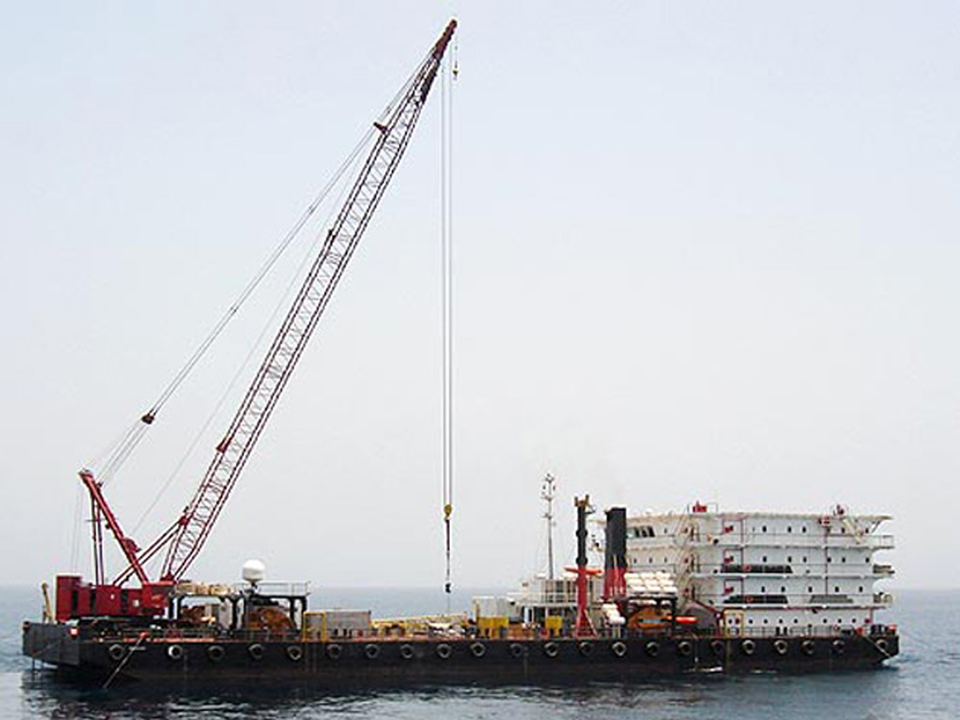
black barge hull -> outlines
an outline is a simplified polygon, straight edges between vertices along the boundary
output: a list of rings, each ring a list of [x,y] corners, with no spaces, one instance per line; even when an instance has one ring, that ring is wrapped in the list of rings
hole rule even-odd
[[[229,681],[302,682],[317,686],[494,683],[563,683],[598,680],[638,680],[691,673],[743,673],[761,671],[797,673],[875,668],[899,653],[898,637],[894,634],[880,636],[732,638],[715,636],[606,638],[602,639],[375,639],[338,642],[219,638],[180,639],[141,637],[86,639],[71,635],[69,626],[27,623],[24,627],[23,653],[54,668],[62,679],[109,684],[127,681]]]

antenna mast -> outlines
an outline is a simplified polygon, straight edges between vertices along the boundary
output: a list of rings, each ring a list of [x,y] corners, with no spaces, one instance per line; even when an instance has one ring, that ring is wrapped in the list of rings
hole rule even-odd
[[[555,578],[554,567],[553,534],[554,521],[553,506],[553,501],[555,497],[555,489],[556,479],[552,474],[547,473],[543,481],[541,492],[541,498],[546,502],[547,508],[543,516],[546,520],[547,528],[548,566],[548,579],[552,580]]]

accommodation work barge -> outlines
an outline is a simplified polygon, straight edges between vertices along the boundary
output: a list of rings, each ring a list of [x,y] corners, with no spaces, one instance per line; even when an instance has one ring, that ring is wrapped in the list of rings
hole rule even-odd
[[[790,606],[786,598],[779,606],[751,596],[727,594],[728,603],[697,599],[703,576],[671,570],[638,571],[637,527],[646,527],[650,516],[627,519],[624,508],[610,508],[605,516],[603,568],[589,566],[587,555],[586,501],[578,501],[578,562],[556,577],[538,576],[505,597],[475,597],[470,615],[373,619],[369,610],[309,610],[307,586],[263,583],[263,567],[253,560],[244,569],[245,584],[236,586],[181,583],[171,592],[167,617],[138,620],[90,616],[91,588],[73,576],[60,576],[57,591],[57,622],[24,624],[24,653],[55,666],[60,677],[104,684],[132,680],[291,680],[322,686],[361,684],[580,682],[594,680],[639,680],[686,673],[807,672],[874,668],[900,652],[896,627],[875,621],[872,606],[842,603],[843,617],[821,597],[813,598],[820,605]],[[828,546],[839,552],[886,544],[885,535],[869,540],[854,534],[828,532],[822,517],[793,515],[794,523],[805,517],[824,529],[820,540],[804,538],[797,548]],[[770,574],[783,575],[786,568],[757,566],[756,574],[741,565],[727,567],[730,574],[758,581]],[[790,618],[822,615],[827,622],[769,623],[772,612]],[[690,512],[682,527],[711,520],[707,512]],[[765,549],[766,541],[739,543],[746,554]],[[708,573],[710,582],[730,582],[719,573]]]
[[[320,228],[321,248],[189,503],[175,520],[144,548],[126,533],[104,494],[105,476],[114,475],[159,416],[161,409],[245,298],[245,292],[152,407],[137,419],[96,472],[84,468],[78,475],[90,498],[93,570],[92,582],[74,574],[59,575],[55,584],[55,609],[46,601],[44,621],[23,623],[23,653],[63,678],[109,686],[123,681],[305,681],[315,685],[498,682],[503,683],[632,680],[689,672],[809,671],[875,667],[899,652],[896,628],[876,622],[873,613],[890,603],[872,591],[872,582],[889,574],[884,564],[871,564],[878,519],[792,517],[788,522],[817,529],[785,539],[767,530],[760,515],[726,517],[698,505],[679,516],[627,518],[624,507],[607,510],[602,568],[589,566],[587,535],[588,498],[577,499],[577,562],[556,577],[551,570],[508,597],[475,597],[471,615],[374,620],[368,610],[310,610],[307,586],[267,584],[260,563],[247,563],[241,586],[210,585],[189,581],[189,569],[201,552],[405,152],[457,26],[452,20],[363,140],[371,147],[360,167],[330,228]],[[450,453],[445,450],[444,518],[449,580],[451,501]],[[112,536],[125,564],[117,574],[107,574],[103,538]],[[304,228],[318,206],[319,198],[296,224],[289,238]],[[450,397],[445,404],[445,448],[450,438]]]

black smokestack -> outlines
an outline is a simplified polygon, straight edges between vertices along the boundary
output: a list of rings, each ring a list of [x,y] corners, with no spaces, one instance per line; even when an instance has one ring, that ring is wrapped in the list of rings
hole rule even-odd
[[[622,507],[615,507],[606,510],[605,549],[604,596],[608,599],[625,597],[626,592],[624,573],[627,567],[626,552],[626,509]]]
[[[626,509],[621,507],[615,507],[606,510],[605,549],[605,569],[626,568]]]

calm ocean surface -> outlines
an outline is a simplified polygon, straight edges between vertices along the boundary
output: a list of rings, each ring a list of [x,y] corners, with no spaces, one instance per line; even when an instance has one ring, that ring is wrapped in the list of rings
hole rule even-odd
[[[830,719],[960,718],[960,591],[903,591],[897,595],[897,606],[886,618],[899,624],[902,636],[901,655],[884,669],[870,672],[792,677],[767,674],[742,677],[701,677],[632,684],[599,684],[573,688],[448,688],[333,694],[300,689],[292,691],[205,690],[122,688],[103,693],[64,689],[31,672],[29,662],[19,654],[21,620],[39,617],[40,593],[32,588],[0,588],[0,718],[196,718],[444,718],[682,718],[740,720],[796,718]],[[443,610],[443,597],[430,590],[330,590],[313,600],[313,606],[371,607],[378,616]],[[469,592],[453,598],[453,609],[466,608]]]

